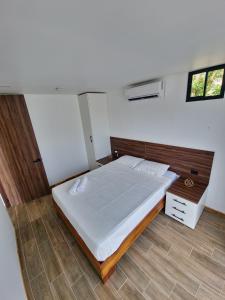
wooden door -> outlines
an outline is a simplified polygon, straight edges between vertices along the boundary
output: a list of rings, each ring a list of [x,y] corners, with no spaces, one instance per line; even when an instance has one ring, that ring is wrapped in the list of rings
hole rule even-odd
[[[0,95],[0,178],[1,188],[4,192],[2,197],[12,205],[38,198],[49,193],[49,187],[46,175],[36,140],[26,105],[25,100],[23,95]]]

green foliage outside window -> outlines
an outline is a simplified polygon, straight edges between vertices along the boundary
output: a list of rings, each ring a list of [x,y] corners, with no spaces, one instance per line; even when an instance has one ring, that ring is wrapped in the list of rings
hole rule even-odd
[[[200,73],[193,75],[192,80],[191,97],[203,96],[204,94],[204,90],[205,82],[206,72],[202,72],[204,73]]]
[[[220,69],[218,70],[210,71],[208,74],[206,90],[206,96],[215,96],[220,95],[222,83],[224,71],[224,69]]]
[[[220,95],[222,84],[223,79],[224,69],[217,69],[219,70],[209,71],[208,74],[206,86],[205,96],[215,96]],[[206,72],[201,72],[203,73],[194,74],[192,77],[191,93],[191,97],[195,97],[204,96],[204,92],[206,76]]]

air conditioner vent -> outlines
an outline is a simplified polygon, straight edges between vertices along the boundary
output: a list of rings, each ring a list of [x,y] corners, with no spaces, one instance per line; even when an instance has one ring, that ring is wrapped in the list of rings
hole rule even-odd
[[[151,82],[147,84],[137,85],[130,87],[125,90],[125,93],[129,101],[134,101],[150,99],[154,98],[158,98],[162,96],[164,90],[163,87],[163,82],[162,80],[158,80],[158,81]]]

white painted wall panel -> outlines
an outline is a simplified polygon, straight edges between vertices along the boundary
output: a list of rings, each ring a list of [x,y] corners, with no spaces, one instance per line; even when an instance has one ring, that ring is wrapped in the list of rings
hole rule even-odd
[[[85,94],[78,96],[78,99],[80,111],[82,123],[84,135],[85,144],[86,148],[88,164],[89,164],[89,169],[91,170],[95,168],[96,168],[96,161],[94,148],[93,141],[92,135],[93,136],[92,128],[91,124],[89,107],[87,95]]]
[[[48,179],[50,185],[54,184],[78,173],[88,169],[87,155],[86,152],[80,115],[77,96],[73,95],[30,95],[26,94],[25,98],[39,147],[47,175]]]
[[[97,160],[109,155],[111,152],[110,146],[109,125],[108,115],[107,102],[107,95],[105,94],[88,94],[88,100],[90,113],[90,117],[93,137],[94,148],[96,160]]]
[[[125,97],[122,90],[115,91],[108,94],[108,99],[110,126],[110,135],[114,136],[155,142],[193,148],[210,150],[215,151],[215,155],[206,205],[220,211],[225,212],[225,187],[224,183],[225,179],[225,141],[224,137],[225,129],[225,99],[192,102],[186,103],[187,73],[181,73],[175,75],[166,77],[165,82],[166,86],[165,97],[159,100],[155,99],[133,102],[129,102]]]

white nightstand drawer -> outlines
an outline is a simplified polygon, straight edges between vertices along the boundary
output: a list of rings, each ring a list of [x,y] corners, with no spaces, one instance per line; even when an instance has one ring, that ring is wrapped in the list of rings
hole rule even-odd
[[[193,210],[194,212],[197,208],[197,205],[181,197],[174,195],[170,193],[167,193],[166,196],[166,207],[170,209],[175,208],[173,209],[181,212],[185,212],[185,214],[193,214]]]
[[[193,229],[194,229],[201,214],[203,210],[206,196],[206,192],[207,190],[206,189],[203,195],[198,204],[196,204],[181,197],[176,195],[169,192],[166,193],[166,202],[165,213],[169,216]]]
[[[193,213],[190,211],[186,212],[185,209],[181,211],[179,210],[174,206],[170,206],[166,205],[166,211],[165,209],[166,214],[178,221],[192,228],[194,228],[195,225],[194,224],[195,218],[193,218]]]

